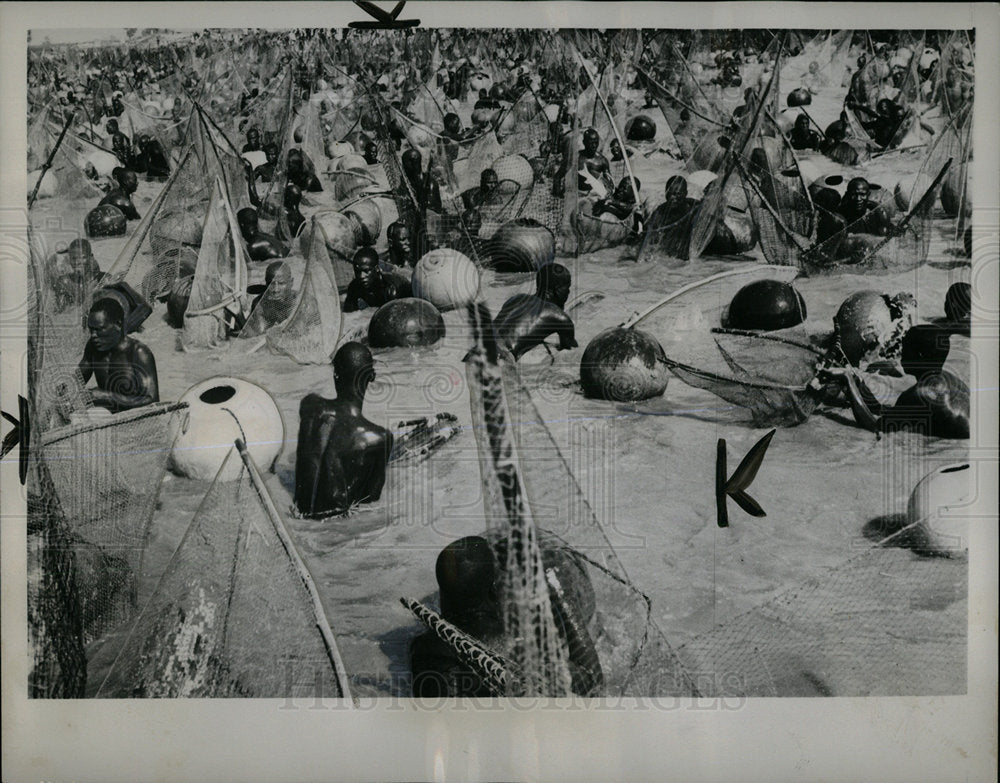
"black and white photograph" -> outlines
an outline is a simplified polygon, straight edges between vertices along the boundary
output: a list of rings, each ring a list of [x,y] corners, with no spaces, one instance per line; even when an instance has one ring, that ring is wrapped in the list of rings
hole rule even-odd
[[[341,721],[367,704],[468,704],[707,700],[723,705],[845,697],[965,697],[970,694],[970,564],[978,540],[996,549],[996,520],[969,513],[995,478],[997,429],[982,430],[983,409],[995,410],[997,200],[975,205],[976,178],[996,175],[976,160],[977,93],[996,91],[996,73],[978,71],[981,32],[972,25],[921,27],[865,26],[846,12],[839,27],[607,25],[518,26],[513,14],[455,27],[399,23],[386,6],[364,26],[248,26],[197,26],[197,14],[163,26],[71,28],[52,22],[27,30],[23,263],[21,389],[3,393],[5,486],[24,498],[27,680],[15,684],[31,703],[67,700],[275,700],[284,711],[330,708]],[[977,353],[976,335],[994,340],[992,366]],[[411,2],[399,21],[427,10]]]

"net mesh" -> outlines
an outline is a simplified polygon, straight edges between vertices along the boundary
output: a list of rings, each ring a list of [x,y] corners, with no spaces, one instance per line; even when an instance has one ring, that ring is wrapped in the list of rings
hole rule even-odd
[[[136,605],[136,582],[141,570],[145,544],[170,448],[170,431],[175,417],[184,406],[173,404],[157,404],[110,416],[97,423],[84,423],[47,431],[41,441],[41,451],[51,479],[51,487],[64,516],[76,563],[76,579],[80,598],[84,638],[88,642],[100,637],[129,618]]]
[[[508,612],[521,611],[517,629],[533,628],[538,647],[530,659],[517,646],[508,655],[521,682],[530,679],[533,665],[535,681],[558,661],[569,663],[573,692],[591,695],[638,695],[644,693],[692,694],[694,688],[673,651],[651,619],[651,602],[630,580],[525,387],[513,362],[500,357],[483,379],[481,368],[470,367],[470,386],[477,431],[491,537],[506,565]],[[543,573],[539,575],[537,562],[512,556],[516,533],[505,504],[511,491],[535,500],[530,520],[542,549]],[[571,621],[566,617],[564,596],[545,583],[552,563],[561,557],[580,565],[593,598],[578,600],[579,615]],[[499,440],[499,447],[515,459],[516,472],[506,474],[491,455]],[[549,620],[537,607],[551,596],[555,627],[541,626]],[[557,693],[553,684],[542,695]],[[536,614],[523,617],[533,608]],[[564,678],[556,681],[565,688]]]
[[[215,187],[206,220],[188,306],[184,318],[183,339],[185,348],[203,348],[216,346],[228,339],[235,316],[242,315],[246,306],[246,291],[247,269],[243,241],[230,206],[225,196],[221,180],[216,178]]]
[[[254,698],[339,697],[341,693],[335,664],[321,634],[308,590],[278,528],[284,523],[268,510],[273,507],[262,484],[253,480],[246,462],[236,481],[216,480],[204,498],[169,565],[135,623],[98,693],[102,697],[165,697]],[[242,460],[234,447],[225,461]]]
[[[326,235],[320,224],[314,222],[310,237],[307,260],[298,297],[291,316],[283,323],[267,331],[266,338],[269,348],[302,364],[328,364],[338,344],[342,328],[342,316],[338,291],[331,261],[327,252]],[[253,322],[257,309],[266,317],[267,296],[266,292],[249,320]]]
[[[762,254],[769,264],[798,266],[798,256],[802,249],[810,245],[815,231],[815,209],[800,172],[797,158],[787,139],[770,121],[769,130],[776,135],[763,136],[763,128],[748,156],[741,156],[737,162],[749,211],[756,226]]]
[[[671,370],[688,385],[706,390],[748,412],[755,426],[794,426],[806,420],[816,407],[818,398],[810,387],[822,355],[809,342],[808,336],[798,328],[783,330],[781,335],[722,329],[728,304],[742,287],[754,281],[772,279],[788,282],[797,274],[795,268],[784,266],[753,266],[712,277],[692,287],[698,289],[698,296],[680,295],[632,323],[654,337],[662,344]],[[718,414],[724,418],[730,415],[724,407]]]
[[[828,238],[804,250],[800,255],[800,268],[803,273],[813,276],[844,273],[885,274],[904,272],[920,267],[926,262],[930,249],[932,226],[931,220],[933,206],[940,180],[936,178],[902,220],[890,226],[888,235],[870,234],[873,212],[885,212],[878,207],[840,230]],[[883,222],[889,227],[890,221],[886,215]]]
[[[469,367],[469,381],[474,419],[482,424],[476,428],[488,528],[505,542],[505,557],[501,560],[504,577],[501,594],[507,656],[521,677],[511,679],[521,693],[511,692],[504,695],[547,696],[569,695],[571,687],[567,645],[557,632],[543,565],[537,530],[530,509],[512,431],[512,422],[506,403],[503,379],[497,358],[491,320],[484,306],[473,306],[470,311],[476,333],[476,343]]]
[[[698,671],[702,695],[710,697],[759,696],[863,696],[954,695],[966,693],[967,563],[945,558],[923,558],[898,548],[872,547],[822,575],[779,596],[681,647],[678,652],[691,671]]]
[[[43,460],[34,455],[28,476],[27,595],[28,644],[31,658],[28,686],[28,698],[77,698],[83,696],[86,687],[87,669],[83,640],[82,614],[76,576],[76,566],[70,532]]]

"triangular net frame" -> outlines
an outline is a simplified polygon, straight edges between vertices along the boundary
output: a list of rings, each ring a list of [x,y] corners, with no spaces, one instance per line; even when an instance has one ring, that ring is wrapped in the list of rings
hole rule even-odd
[[[812,276],[849,273],[854,274],[891,274],[915,269],[926,263],[930,250],[933,208],[941,182],[941,177],[945,172],[942,166],[904,218],[894,224],[893,233],[887,236],[878,236],[862,231],[868,218],[864,216],[854,223],[846,226],[828,238],[802,251],[800,255],[800,268],[803,273]]]
[[[342,328],[342,315],[339,296],[332,265],[326,246],[326,235],[321,225],[314,222],[302,281],[291,316],[284,322],[266,331],[267,346],[272,350],[287,356],[300,364],[329,364],[340,339]],[[267,306],[267,290],[255,310]],[[250,322],[255,318],[252,312]]]
[[[183,339],[185,349],[215,347],[227,340],[232,329],[232,319],[243,314],[247,306],[246,283],[248,277],[245,250],[235,217],[224,192],[224,187],[220,179],[216,179],[212,200],[207,215],[188,305],[184,318]]]
[[[513,695],[523,694],[526,682],[536,683],[533,695],[550,696],[568,693],[564,665],[570,664],[574,686],[591,685],[587,695],[694,694],[693,683],[652,619],[650,601],[630,580],[520,378],[516,365],[482,340],[493,329],[482,307],[480,321],[489,332],[481,332],[468,371],[483,482],[488,534],[504,567],[505,632],[526,641],[521,645],[510,643],[506,652]],[[577,593],[584,627],[593,647],[567,633],[561,601],[550,598],[544,571],[556,551],[581,566],[594,593],[589,599]],[[596,653],[601,674],[598,683],[586,665]],[[530,550],[541,545],[545,548],[535,557]]]
[[[248,452],[232,448],[157,585],[143,607],[99,689],[98,696],[125,698],[237,698],[342,698],[350,695],[339,652],[311,580]],[[222,480],[231,461],[241,465],[236,480]]]
[[[147,537],[171,446],[175,420],[187,406],[175,403],[159,403],[86,422],[50,430],[41,437],[40,447],[67,529],[76,562],[76,580],[80,598],[85,643],[100,638],[129,618],[136,608],[137,589]]]

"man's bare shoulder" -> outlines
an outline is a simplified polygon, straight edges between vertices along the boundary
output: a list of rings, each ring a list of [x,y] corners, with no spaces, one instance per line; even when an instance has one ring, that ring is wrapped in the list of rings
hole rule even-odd
[[[335,400],[327,399],[316,393],[310,393],[305,396],[300,403],[299,413],[301,418],[313,417],[332,410]]]

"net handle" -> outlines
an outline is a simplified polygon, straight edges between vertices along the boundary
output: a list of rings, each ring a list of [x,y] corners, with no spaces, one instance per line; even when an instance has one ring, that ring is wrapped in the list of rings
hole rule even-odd
[[[245,442],[241,439],[236,439],[235,444],[252,483],[284,548],[310,597],[316,624],[326,645],[342,696],[351,709],[355,706],[346,674],[346,670],[312,577],[297,551],[264,484],[257,467],[247,449]]]
[[[711,282],[733,276],[771,269],[788,271],[791,267],[785,265],[763,264],[741,269],[729,269],[693,282],[683,286],[652,305],[640,313],[636,314],[621,324],[618,328],[629,329],[634,328],[637,324],[674,299],[681,295]]]

